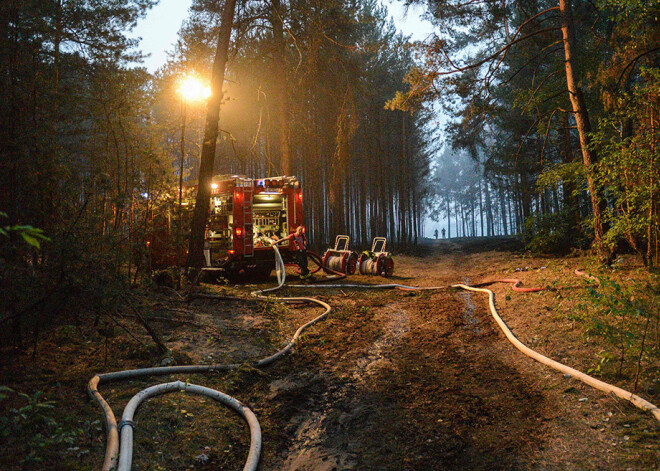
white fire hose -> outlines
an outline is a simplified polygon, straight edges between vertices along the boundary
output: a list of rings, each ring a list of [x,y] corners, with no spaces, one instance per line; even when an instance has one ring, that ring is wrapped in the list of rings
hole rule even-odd
[[[88,382],[88,392],[104,411],[107,441],[104,461],[101,471],[127,471],[131,470],[133,429],[135,425],[133,418],[135,411],[142,401],[152,396],[182,390],[188,392],[207,395],[232,408],[248,422],[251,433],[251,444],[249,454],[244,466],[243,471],[256,471],[259,461],[261,445],[261,433],[257,419],[251,411],[237,400],[218,391],[180,382],[162,383],[145,389],[137,394],[125,407],[122,421],[118,427],[113,410],[99,392],[98,385],[108,382],[150,376],[174,374],[206,373],[217,371],[227,371],[238,368],[241,364],[230,364],[226,365],[194,365],[135,369],[96,375]],[[275,246],[276,266],[278,281],[278,287],[253,292],[252,295],[265,300],[271,299],[286,302],[309,302],[318,305],[324,309],[323,313],[297,329],[294,335],[287,345],[272,355],[254,362],[254,366],[261,367],[269,365],[290,351],[306,329],[326,318],[331,311],[330,305],[315,298],[303,297],[268,297],[261,294],[281,288],[285,281],[285,265],[279,252]]]
[[[101,471],[111,471],[118,465],[117,471],[130,471],[132,460],[132,441],[135,424],[133,418],[136,410],[142,401],[156,395],[177,391],[181,391],[208,396],[235,410],[249,425],[251,436],[250,450],[243,471],[256,471],[259,462],[261,446],[261,433],[258,421],[251,410],[234,398],[215,390],[178,381],[154,385],[141,391],[132,398],[126,406],[119,427],[111,407],[98,391],[98,385],[113,381],[149,376],[190,373],[205,373],[217,371],[227,371],[238,368],[240,364],[226,365],[197,365],[145,368],[101,374],[95,376],[88,382],[88,393],[104,410],[107,439],[105,457]],[[599,390],[613,394],[630,402],[638,408],[652,413],[656,419],[660,422],[660,408],[634,394],[599,380],[544,356],[526,346],[516,338],[498,314],[495,305],[495,295],[491,290],[472,287],[462,284],[456,284],[451,287],[488,294],[491,313],[497,323],[511,343],[526,355],[550,367],[567,374]],[[261,367],[269,365],[291,350],[306,329],[326,318],[331,311],[330,305],[315,298],[307,297],[271,297],[264,294],[283,288],[286,280],[285,265],[277,246],[273,244],[278,285],[274,287],[252,292],[251,295],[264,300],[275,300],[289,303],[308,302],[324,307],[325,312],[298,328],[289,343],[280,350],[272,355],[254,362],[254,366]],[[445,287],[418,287],[395,284],[365,285],[361,284],[316,284],[314,285],[288,285],[292,288],[340,288],[422,290],[439,290]]]
[[[551,359],[531,349],[518,340],[499,315],[495,306],[495,297],[494,292],[488,289],[471,287],[463,284],[456,284],[451,287],[477,292],[487,293],[489,298],[489,303],[491,314],[509,341],[519,350],[526,355],[556,370],[569,375],[597,389],[607,393],[611,393],[622,399],[627,400],[637,407],[647,412],[651,412],[658,421],[660,421],[660,408],[640,397],[630,392],[618,387],[611,385],[579,371]]]
[[[119,461],[117,471],[130,471],[132,463],[132,443],[134,423],[133,417],[136,410],[145,399],[158,395],[176,391],[183,391],[188,393],[205,395],[233,409],[247,422],[250,429],[251,439],[249,453],[243,470],[256,470],[258,465],[261,447],[261,430],[257,418],[251,410],[235,399],[216,390],[192,384],[177,381],[152,386],[141,391],[133,397],[125,407],[120,424],[121,442],[122,446],[120,450]]]
[[[652,414],[660,422],[660,408],[640,397],[619,387],[611,385],[547,357],[529,348],[517,339],[497,312],[495,305],[495,296],[492,291],[484,288],[471,287],[463,284],[454,284],[451,288],[459,288],[471,291],[487,293],[489,297],[489,304],[492,316],[507,338],[516,348],[526,355],[556,370],[569,375],[597,389],[607,393],[611,393],[622,399],[627,400],[637,407]],[[395,288],[406,290],[436,290],[443,289],[443,287],[417,287],[394,284],[368,285],[356,284],[317,284],[315,285],[289,285],[289,287],[300,288],[356,288],[371,289],[378,288],[382,289]],[[277,274],[279,283],[277,287],[253,293],[260,293],[277,290],[284,286],[285,278],[284,263],[275,245]],[[577,273],[597,281],[596,278],[576,271]],[[505,280],[509,282],[520,284],[520,280]],[[280,298],[284,299],[297,299],[295,298]]]

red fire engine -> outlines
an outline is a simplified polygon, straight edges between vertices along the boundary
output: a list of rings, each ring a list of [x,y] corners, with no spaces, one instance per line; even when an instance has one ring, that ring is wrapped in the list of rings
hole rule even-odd
[[[291,175],[260,179],[253,179],[237,175],[222,175],[213,177],[211,187],[210,207],[205,236],[205,271],[223,276],[231,281],[267,279],[275,266],[275,254],[271,247],[271,238],[282,239],[293,233],[303,222],[303,199],[299,181]],[[314,262],[334,273],[354,274],[358,266],[360,274],[391,276],[394,267],[390,254],[385,252],[385,238],[375,238],[371,252],[366,252],[358,258],[356,253],[348,250],[348,236],[338,236],[334,248],[327,251],[322,259],[310,252]],[[178,258],[175,250],[171,250],[172,217],[154,217],[154,229],[150,250],[153,267],[163,267],[186,262],[186,239],[183,235]],[[186,227],[195,198],[197,183],[187,185],[184,190],[182,227]],[[295,247],[292,240],[284,240],[277,245],[286,264],[295,264]],[[376,250],[377,242],[382,243],[380,251]]]
[[[207,269],[221,271],[228,279],[235,279],[243,275],[251,279],[267,278],[274,267],[274,254],[270,246],[270,239],[275,236],[279,239],[287,236],[303,224],[302,192],[299,181],[295,177],[285,176],[261,179],[254,179],[236,175],[215,176],[212,181],[210,212],[205,237],[205,257]],[[293,262],[295,246],[289,241],[285,241],[278,245],[285,262]]]

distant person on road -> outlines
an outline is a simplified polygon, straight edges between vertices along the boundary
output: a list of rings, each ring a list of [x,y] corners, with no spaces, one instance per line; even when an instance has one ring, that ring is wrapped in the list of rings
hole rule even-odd
[[[437,241],[438,237],[438,229],[436,228],[434,232],[435,238]]]
[[[442,230],[442,237],[444,240],[446,232],[445,228],[444,227]],[[437,239],[437,235],[436,233],[436,237]],[[436,231],[437,233],[437,230]]]

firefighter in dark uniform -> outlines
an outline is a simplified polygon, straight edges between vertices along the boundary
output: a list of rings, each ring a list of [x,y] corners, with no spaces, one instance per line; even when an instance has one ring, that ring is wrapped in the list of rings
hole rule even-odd
[[[296,230],[296,231],[285,238],[279,239],[274,235],[272,239],[274,243],[278,243],[288,239],[294,243],[296,263],[298,264],[300,271],[300,278],[303,280],[311,278],[311,274],[308,269],[307,250],[307,241],[304,228],[301,224]]]
[[[301,224],[292,235],[293,240],[296,250],[296,262],[301,270],[300,279],[307,279],[311,277],[308,267],[307,252],[307,241],[304,228]]]

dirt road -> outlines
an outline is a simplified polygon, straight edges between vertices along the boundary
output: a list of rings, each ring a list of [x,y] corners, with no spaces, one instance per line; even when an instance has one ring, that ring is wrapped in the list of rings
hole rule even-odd
[[[484,295],[453,290],[422,292],[296,289],[295,295],[312,294],[329,302],[334,310],[327,320],[312,327],[292,353],[264,371],[246,367],[228,374],[150,379],[104,386],[104,394],[118,415],[126,401],[143,387],[161,381],[181,379],[222,390],[247,404],[261,421],[264,444],[260,469],[274,471],[498,469],[580,469],[643,470],[660,468],[660,430],[654,419],[624,402],[612,399],[523,356],[510,345],[489,316]],[[102,462],[103,442],[99,410],[83,394],[85,382],[95,372],[154,365],[153,353],[146,334],[120,335],[110,341],[108,361],[104,366],[98,340],[84,340],[93,333],[83,331],[68,339],[59,331],[44,342],[42,348],[50,354],[37,364],[24,359],[3,369],[1,376],[19,391],[41,390],[58,402],[59,421],[81,428],[68,445],[54,443],[42,463],[25,468],[12,456],[23,443],[8,443],[0,455],[4,469],[90,469]],[[157,326],[177,363],[226,363],[265,356],[283,345],[299,325],[319,314],[316,308],[202,300],[184,303],[171,295],[149,300],[157,316],[171,315],[188,323],[162,322]],[[149,400],[137,413],[134,470],[240,469],[247,453],[247,428],[234,414],[202,398],[177,394]],[[397,256],[394,282],[422,286],[445,286],[457,282],[474,283],[512,272],[529,286],[575,283],[572,272],[581,261],[536,258],[505,250],[507,245],[490,247],[440,242],[425,248],[418,256]],[[515,293],[506,285],[495,285],[499,312],[521,341],[547,355],[584,371],[597,364],[598,339],[586,339],[584,329],[571,318],[576,288],[527,294]],[[252,287],[204,287],[209,291],[243,295]],[[640,392],[656,404],[659,395],[650,388]],[[351,282],[372,283],[380,280],[356,276]]]
[[[263,469],[308,470],[361,469],[398,470],[463,469],[654,469],[658,467],[658,429],[653,418],[528,359],[510,346],[490,317],[484,297],[471,293],[446,290],[432,293],[377,293],[351,292],[331,298],[339,313],[312,333],[305,345],[300,347],[291,367],[298,371],[271,385],[273,401],[298,410],[287,418],[279,418],[289,437],[278,454],[265,457]],[[541,262],[506,253],[467,253],[459,246],[440,244],[421,257],[398,257],[397,262],[397,282],[426,286],[483,280],[488,273],[496,273],[503,263],[524,266]],[[522,327],[553,301],[553,294],[516,294],[504,286],[496,288],[502,301],[508,296],[520,298],[515,306],[502,306],[502,313],[524,341],[532,340]],[[559,358],[578,366],[582,358]],[[547,330],[562,328],[554,322]],[[555,347],[571,349],[569,343]]]

